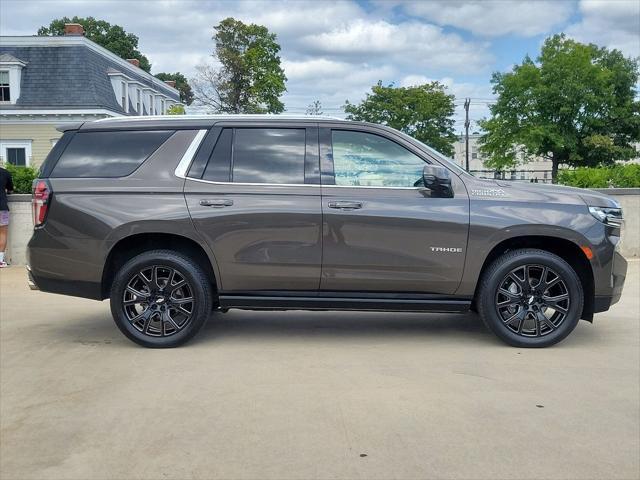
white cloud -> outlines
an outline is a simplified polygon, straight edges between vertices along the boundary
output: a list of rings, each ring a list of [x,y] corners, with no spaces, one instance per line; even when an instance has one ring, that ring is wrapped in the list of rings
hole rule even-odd
[[[524,1],[484,0],[465,1],[455,0],[432,0],[428,1],[413,1],[395,2],[409,14],[429,20],[441,25],[446,25],[469,31],[479,36],[494,37],[509,34],[513,34],[527,37],[550,32],[555,27],[568,20],[574,9],[574,5],[570,1],[550,0]]]
[[[577,40],[584,42],[592,43],[618,49],[627,55],[636,57],[640,55],[640,3],[636,0],[617,0],[613,1],[595,0],[582,0],[579,7],[582,17],[581,21],[569,27],[565,32]]]
[[[309,51],[343,57],[373,58],[418,66],[422,68],[475,72],[482,71],[493,58],[486,50],[486,45],[465,41],[458,35],[445,33],[437,26],[416,22],[408,22],[396,24],[381,20],[373,21],[359,19],[329,31],[305,36],[301,42]]]

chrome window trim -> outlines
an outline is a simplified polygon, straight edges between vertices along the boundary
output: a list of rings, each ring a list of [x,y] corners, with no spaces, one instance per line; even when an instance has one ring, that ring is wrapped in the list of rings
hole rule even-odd
[[[197,133],[184,153],[174,172],[177,177],[185,179],[188,171],[195,155],[200,145],[205,137],[208,130],[206,129],[200,129]]]
[[[190,177],[186,177],[187,180],[203,183],[218,185],[227,185],[250,186],[260,186],[293,187],[312,187],[316,188],[320,187],[331,188],[348,188],[371,189],[403,190],[421,190],[421,187],[398,187],[376,186],[360,186],[338,185],[303,184],[287,184],[265,183],[254,183],[232,182],[209,181],[209,180],[198,179]]]

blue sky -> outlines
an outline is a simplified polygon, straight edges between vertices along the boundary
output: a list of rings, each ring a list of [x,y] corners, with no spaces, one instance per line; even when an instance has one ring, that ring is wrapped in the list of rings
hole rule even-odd
[[[493,71],[509,69],[527,54],[535,57],[545,36],[562,31],[577,40],[619,49],[629,56],[640,56],[640,0],[496,0],[468,1],[446,0],[412,1],[395,0],[291,1],[282,0],[220,1],[198,0],[77,0],[59,1],[1,0],[0,5],[0,35],[29,35],[51,20],[65,15],[94,16],[122,26],[140,38],[139,49],[151,59],[154,74],[161,71],[181,71],[189,77],[196,75],[198,65],[213,64],[212,26],[227,16],[265,25],[276,34],[282,47],[281,58],[288,80],[284,101],[288,112],[303,113],[309,103],[317,99],[321,101],[327,114],[338,115],[345,100],[359,101],[377,80],[405,86],[435,79],[444,83],[460,104],[467,96],[477,100],[472,107],[471,116],[475,121],[488,113],[486,99],[493,97],[489,80]],[[462,128],[460,107],[456,113],[457,129]]]

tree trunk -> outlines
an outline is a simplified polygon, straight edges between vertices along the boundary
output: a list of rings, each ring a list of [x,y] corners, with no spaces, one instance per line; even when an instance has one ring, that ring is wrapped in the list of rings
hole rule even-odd
[[[557,183],[557,177],[559,165],[559,159],[554,155],[553,154],[551,161],[552,159],[552,183],[555,184]]]

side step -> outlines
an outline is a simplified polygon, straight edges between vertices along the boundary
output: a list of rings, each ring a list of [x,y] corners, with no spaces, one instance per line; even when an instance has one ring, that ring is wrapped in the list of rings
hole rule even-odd
[[[469,310],[471,305],[471,299],[464,299],[443,298],[439,299],[431,298],[418,299],[414,298],[371,298],[300,296],[234,295],[223,294],[219,295],[220,308],[225,309],[232,308],[250,310],[344,310],[367,311],[395,311],[418,312],[465,312]]]

